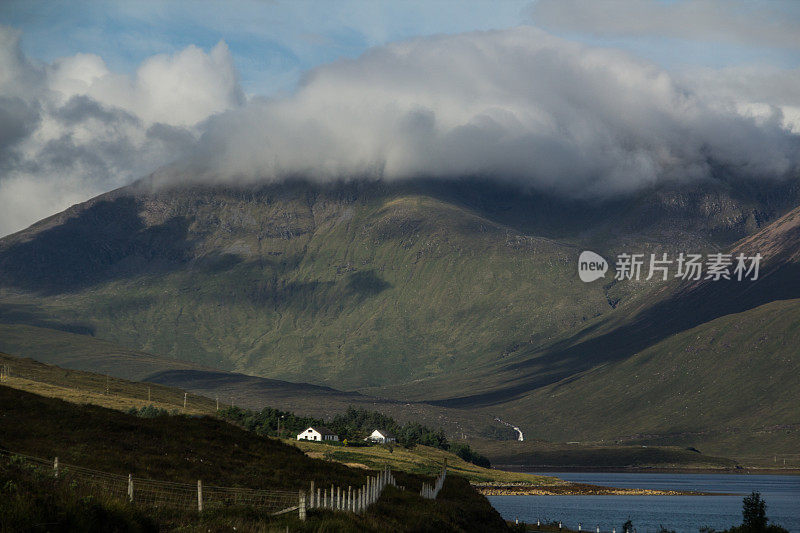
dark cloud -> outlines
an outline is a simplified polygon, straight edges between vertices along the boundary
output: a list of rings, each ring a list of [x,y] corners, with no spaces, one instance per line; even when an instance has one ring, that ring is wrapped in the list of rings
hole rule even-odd
[[[40,120],[39,111],[35,105],[32,105],[18,97],[8,97],[0,96],[0,154],[20,141],[27,137],[34,131]]]
[[[95,100],[85,95],[77,95],[72,97],[62,106],[58,108],[53,112],[53,116],[67,126],[72,126],[90,120],[95,120],[105,124],[127,124],[135,126],[140,126],[140,121],[134,115],[119,108],[107,108]]]

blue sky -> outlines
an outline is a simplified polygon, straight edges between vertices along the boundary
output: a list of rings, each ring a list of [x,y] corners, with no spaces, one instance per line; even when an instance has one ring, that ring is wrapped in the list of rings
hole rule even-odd
[[[230,48],[247,93],[269,94],[275,91],[290,90],[303,72],[315,66],[341,58],[358,56],[371,46],[426,35],[512,27],[526,22],[526,1],[480,2],[442,1],[373,2],[237,1],[228,2],[186,1],[153,1],[118,3],[89,1],[67,2],[40,2],[25,0],[3,2],[0,6],[0,21],[23,31],[22,49],[31,57],[47,61],[81,52],[100,54],[112,70],[131,72],[146,58],[159,53],[173,53],[192,44],[208,49],[223,39]]]
[[[223,39],[230,48],[245,91],[249,94],[269,95],[292,90],[302,73],[313,67],[343,58],[356,57],[372,46],[433,34],[452,34],[477,30],[501,29],[530,24],[542,26],[555,34],[586,43],[623,48],[667,67],[700,65],[712,67],[768,63],[785,68],[800,67],[800,56],[796,49],[728,39],[714,40],[715,32],[679,38],[666,34],[611,35],[589,28],[565,27],[536,12],[536,2],[528,0],[476,1],[297,1],[146,1],[124,2],[90,1],[61,2],[21,0],[6,0],[0,4],[0,23],[22,30],[22,49],[30,57],[47,62],[81,52],[101,55],[111,70],[130,73],[145,59],[155,54],[174,53],[192,44],[207,50]],[[800,26],[800,2],[761,2]],[[667,6],[686,2],[653,2]],[[596,2],[594,6],[610,5],[605,2]]]

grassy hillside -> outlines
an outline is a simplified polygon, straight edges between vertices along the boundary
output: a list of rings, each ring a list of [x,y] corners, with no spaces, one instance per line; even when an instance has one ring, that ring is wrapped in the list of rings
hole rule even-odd
[[[496,418],[520,427],[528,439],[674,444],[755,457],[787,452],[797,442],[796,361],[791,351],[796,335],[796,308],[785,302],[800,298],[799,236],[793,215],[767,226],[796,200],[798,189],[792,182],[757,191],[724,181],[648,191],[613,203],[574,203],[509,187],[464,180],[459,182],[353,183],[318,185],[299,182],[248,189],[151,190],[145,183],[104,195],[0,241],[0,323],[0,349],[65,362],[87,356],[111,366],[144,373],[140,353],[105,358],[97,342],[108,342],[109,354],[122,346],[175,359],[148,377],[188,388],[193,381],[205,392],[239,389],[268,397],[264,381],[208,373],[196,364],[351,390],[391,399],[367,400],[401,420],[417,416],[433,427],[445,427],[451,435],[486,436],[504,426]],[[760,281],[753,285],[719,284],[581,283],[574,272],[578,252],[587,247],[611,257],[617,252],[703,251],[724,248],[752,233],[752,239],[739,245],[770,252]],[[294,389],[280,384],[273,397],[304,408],[334,409],[366,399],[355,394]],[[74,351],[36,338],[41,329],[58,330]]]
[[[800,266],[800,210],[794,211],[737,245],[733,251],[764,254],[759,280],[752,282],[722,281],[667,284],[660,292],[649,295],[650,303],[629,309],[614,320],[598,321],[582,333],[542,351],[516,355],[501,365],[485,370],[483,376],[467,376],[464,382],[479,382],[481,388],[461,386],[473,394],[437,402],[482,410],[488,414],[502,410],[507,419],[521,426],[527,437],[560,441],[623,442],[688,446],[766,466],[783,465],[797,467],[800,461],[795,449],[800,438],[800,409],[793,398],[800,394],[796,348],[800,335]],[[582,372],[565,373],[559,366],[579,359],[586,367]],[[435,382],[426,386],[435,390]]]
[[[184,409],[184,391],[182,390],[153,383],[135,382],[97,373],[68,369],[38,362],[32,359],[15,357],[0,352],[0,365],[7,367],[10,375],[4,377],[2,384],[8,387],[79,404],[89,404],[126,411],[131,408],[140,408],[150,405],[163,409],[193,415],[213,415],[217,409],[215,400],[204,396],[193,394],[186,394],[186,409]],[[227,406],[223,398],[221,407]]]
[[[58,329],[59,324],[50,324],[51,327],[33,326],[22,324],[0,324],[0,352],[31,358],[61,367],[105,373],[129,380],[142,380],[155,373],[171,370],[203,369],[200,365],[157,356],[149,353],[126,348],[117,344],[85,334],[75,333]]]
[[[388,447],[384,446],[354,447],[345,447],[312,442],[296,441],[291,443],[306,452],[309,456],[337,461],[354,467],[377,468],[387,463],[394,469],[430,476],[435,476],[443,463],[447,462],[448,470],[470,481],[482,482],[541,484],[554,483],[554,478],[485,468],[469,463],[450,453],[439,449],[419,445],[410,450],[399,446]]]
[[[541,348],[581,329],[596,317],[609,315],[647,287],[624,288],[580,283],[574,272],[575,259],[584,245],[608,254],[633,247],[642,252],[688,247],[700,249],[732,242],[785,208],[797,192],[787,185],[783,195],[750,194],[722,182],[686,190],[661,189],[613,203],[587,204],[521,191],[515,187],[466,180],[450,182],[423,181],[396,183],[355,182],[320,186],[299,182],[248,189],[183,189],[152,191],[145,183],[98,197],[0,241],[0,322],[58,326],[62,329],[90,334],[126,347],[224,369],[348,389],[394,385],[498,362],[526,347]]]
[[[172,413],[217,416],[215,400],[200,395],[188,394],[187,409],[183,407],[184,394],[182,390],[151,383],[134,382],[92,373],[65,369],[31,360],[0,354],[0,364],[9,366],[12,375],[1,384],[13,388],[79,404],[90,404],[125,411],[152,406]],[[634,455],[623,453],[616,446],[593,446],[576,450],[574,445],[561,446],[541,441],[526,442],[477,440],[471,439],[470,443],[502,464],[519,465],[545,457],[551,466],[601,464],[618,469],[631,465],[630,458],[635,457],[639,466],[647,465],[662,468],[716,468],[730,466],[730,461],[717,460],[689,452],[678,454],[670,451],[666,457],[662,448],[655,446],[644,449],[637,447]],[[387,463],[394,469],[426,475],[435,475],[445,459],[454,472],[471,481],[540,483],[542,480],[526,474],[517,474],[500,470],[482,468],[464,461],[454,454],[425,446],[417,446],[410,450],[397,446],[389,448],[379,446],[351,448],[290,440],[287,444],[299,447],[310,456],[335,461],[359,468],[378,468]],[[426,419],[412,416],[407,421],[419,422]],[[431,417],[431,424],[448,419]],[[227,405],[223,399],[220,405],[224,410]],[[312,413],[297,411],[301,414],[316,416]],[[430,408],[445,412],[444,408]]]
[[[667,338],[623,361],[600,367],[569,380],[544,387],[507,406],[511,420],[526,416],[531,428],[527,433],[532,437],[561,441],[567,440],[616,441],[649,444],[673,444],[694,446],[708,453],[728,455],[755,464],[773,463],[774,455],[781,454],[794,467],[800,466],[797,444],[800,439],[800,405],[791,399],[797,397],[800,362],[796,348],[800,340],[800,299],[772,302],[752,310],[723,317]],[[608,417],[607,412],[625,413],[625,417]]]
[[[65,340],[65,350],[52,355],[45,351],[46,360],[63,358],[72,369],[0,353],[0,364],[9,366],[11,378],[6,385],[50,397],[126,410],[132,407],[139,409],[151,404],[158,408],[190,414],[211,414],[215,412],[217,398],[221,409],[231,405],[258,410],[271,407],[317,418],[326,418],[343,413],[352,405],[386,414],[401,422],[420,422],[434,428],[442,428],[450,435],[477,435],[512,438],[513,431],[489,417],[457,409],[444,408],[416,402],[412,403],[339,391],[327,388],[199,368],[148,372],[170,366],[173,362],[145,354],[134,354],[131,358],[123,351],[104,352],[110,344],[95,339],[42,328],[0,325],[0,330],[12,339],[33,335],[28,353],[38,357],[36,349]],[[131,373],[144,376],[145,382],[133,381],[117,377]],[[85,371],[80,369],[94,369],[112,372],[117,376]],[[184,392],[188,392],[187,410],[183,409]],[[153,359],[145,364],[140,357]],[[75,347],[70,348],[69,342],[75,342]]]
[[[5,376],[0,385],[50,398],[60,399],[83,406],[88,404],[127,412],[131,409],[154,408],[175,414],[195,416],[201,415],[222,418],[230,423],[230,417],[223,416],[228,406],[224,398],[220,403],[221,412],[217,412],[215,400],[201,395],[187,394],[185,409],[183,390],[147,382],[135,382],[84,371],[72,370],[0,353],[0,364],[10,369],[10,376]],[[539,479],[526,475],[522,476],[484,468],[465,462],[453,453],[424,446],[417,446],[410,450],[395,446],[391,452],[384,447],[365,447],[349,449],[338,446],[333,448],[317,443],[307,443],[290,440],[286,444],[299,447],[311,455],[343,463],[357,462],[359,467],[379,468],[384,464],[389,464],[398,470],[435,476],[444,461],[448,461],[459,474],[471,480],[483,480],[504,481],[510,474],[515,480],[538,484]],[[297,411],[300,416],[316,416],[311,413]],[[415,422],[421,421],[418,417],[411,419]]]
[[[263,438],[209,417],[164,416],[151,419],[143,419],[116,411],[88,405],[80,406],[0,386],[0,436],[0,448],[45,458],[58,456],[60,461],[107,472],[168,481],[194,483],[199,479],[210,485],[295,490],[306,488],[312,479],[320,486],[328,483],[357,486],[363,482],[367,471],[309,457],[297,448],[273,439]],[[322,527],[351,530],[378,530],[378,524],[398,530],[460,529],[505,531],[505,524],[484,498],[470,489],[466,481],[453,476],[436,502],[424,503],[414,492],[427,478],[399,472],[398,481],[412,492],[388,491],[385,498],[362,518],[347,516],[334,517],[313,513],[307,528],[312,531]],[[60,506],[72,510],[80,504],[61,489],[54,496],[41,486],[45,479],[30,479],[12,465],[0,468],[3,490],[12,492],[11,497],[3,497],[4,516],[13,517],[16,523],[4,522],[4,527],[28,527],[45,515],[56,515],[56,524],[66,518],[52,512]],[[223,524],[265,527],[271,520],[239,510],[235,515],[216,517],[215,529]],[[164,516],[159,513],[153,516],[166,527],[206,527],[197,514]],[[55,508],[38,507],[37,502],[50,497]],[[80,509],[71,515],[83,516]]]
[[[28,306],[30,315],[51,317],[63,324],[81,325],[97,337],[142,350],[207,365],[288,380],[332,384],[341,389],[411,380],[469,366],[512,350],[516,338],[536,342],[610,308],[600,286],[588,290],[573,274],[574,247],[547,239],[524,235],[465,207],[412,190],[358,190],[355,185],[321,190],[299,185],[249,193],[217,190],[179,191],[133,197],[118,193],[97,199],[38,228],[5,239],[0,250],[0,266],[8,290],[1,296],[5,307]],[[113,234],[96,233],[96,224],[114,220]],[[537,322],[535,339],[530,339],[530,321]],[[80,255],[67,250],[82,240]],[[34,255],[39,258],[34,269],[26,267]],[[59,261],[41,263],[41,257],[59,257]]]

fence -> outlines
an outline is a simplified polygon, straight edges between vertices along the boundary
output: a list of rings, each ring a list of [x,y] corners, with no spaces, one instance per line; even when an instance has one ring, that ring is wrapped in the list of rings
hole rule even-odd
[[[354,491],[350,485],[345,492],[342,487],[331,485],[330,489],[315,488],[315,483],[311,481],[308,504],[308,509],[327,509],[352,512],[357,514],[361,513],[378,500],[387,485],[396,486],[395,478],[387,466],[374,477],[368,477],[366,483]]]
[[[121,499],[126,499],[134,504],[159,508],[202,511],[206,509],[245,506],[261,509],[276,515],[298,510],[303,499],[302,491],[263,490],[205,485],[199,479],[196,484],[178,483],[113,474],[75,465],[60,463],[58,458],[51,460],[14,453],[0,451],[0,456],[20,460],[46,468],[52,469],[55,477],[74,481],[94,492]]]
[[[200,414],[210,414],[222,408],[235,405],[235,396],[210,398],[154,383],[130,381],[94,372],[72,370],[34,362],[5,362],[13,357],[0,355],[0,382],[11,387],[46,396],[53,396],[70,401],[86,402],[86,394],[91,398],[87,402],[119,409],[133,407],[140,408],[148,405],[181,412]]]
[[[326,509],[360,514],[377,501],[387,486],[396,486],[396,479],[387,465],[376,476],[369,476],[364,484],[354,490],[350,485],[345,489],[332,485],[323,489],[311,482],[309,491],[262,490],[204,485],[200,479],[196,485],[119,475],[61,462],[57,457],[51,460],[0,450],[0,457],[10,460],[21,460],[53,471],[54,477],[75,481],[95,492],[139,505],[201,512],[206,509],[245,506],[265,510],[275,515],[298,511],[300,520],[305,520],[307,509]],[[446,473],[446,462],[433,487],[424,483],[421,496],[434,499],[442,487]]]
[[[440,474],[437,478],[433,486],[423,482],[423,484],[420,494],[423,498],[430,499],[435,499],[438,495],[442,488],[446,477],[447,469],[446,459],[444,465]]]

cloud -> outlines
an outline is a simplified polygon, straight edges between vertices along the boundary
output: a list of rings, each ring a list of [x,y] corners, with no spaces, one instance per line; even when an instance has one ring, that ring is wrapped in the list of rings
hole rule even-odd
[[[156,55],[143,62],[132,77],[111,72],[99,55],[81,54],[59,59],[50,64],[37,64],[25,57],[19,46],[19,31],[0,27],[0,207],[0,236],[18,230],[44,217],[97,194],[128,183],[190,151],[201,131],[202,122],[211,115],[242,105],[245,101],[228,47],[222,41],[207,53],[193,45],[173,55]]]
[[[766,65],[745,65],[720,69],[694,68],[681,72],[680,77],[684,83],[709,101],[733,104],[741,114],[753,117],[760,121],[779,120],[785,128],[800,135],[800,69],[782,69]]]
[[[159,176],[184,183],[205,180],[234,182],[275,181],[297,177],[319,180],[366,178],[392,180],[413,177],[451,178],[477,176],[508,180],[574,197],[595,198],[627,193],[667,180],[704,179],[721,168],[737,176],[763,180],[797,174],[800,158],[798,72],[760,66],[672,73],[623,51],[577,44],[528,26],[512,29],[421,38],[373,48],[356,59],[340,60],[307,72],[298,90],[286,97],[244,99],[228,47],[222,42],[207,52],[193,46],[171,55],[158,55],[145,60],[131,77],[111,71],[98,55],[78,54],[46,64],[33,63],[20,52],[18,32],[0,28],[0,226],[0,234],[11,232],[75,203],[134,180],[172,162]]]
[[[531,18],[538,26],[555,30],[584,32],[603,37],[648,37],[659,36],[663,37],[789,48],[800,48],[800,34],[797,30],[800,19],[800,7],[793,1],[751,2],[740,0],[677,0],[673,2],[654,0],[607,0],[600,2],[587,2],[579,0],[538,0],[530,9]]]
[[[740,175],[756,178],[783,176],[797,170],[800,153],[799,138],[788,131],[778,115],[754,118],[737,107],[738,88],[722,99],[712,92],[710,83],[690,85],[654,65],[617,50],[588,47],[555,37],[535,28],[525,28],[425,38],[374,48],[356,60],[343,60],[310,71],[298,91],[288,98],[253,100],[247,106],[211,117],[191,165],[209,169],[209,179],[280,180],[292,175],[320,180],[363,177],[398,180],[409,176],[452,177],[479,175],[511,180],[573,196],[606,196],[635,190],[662,180],[683,180],[709,177],[715,167],[725,167]]]

